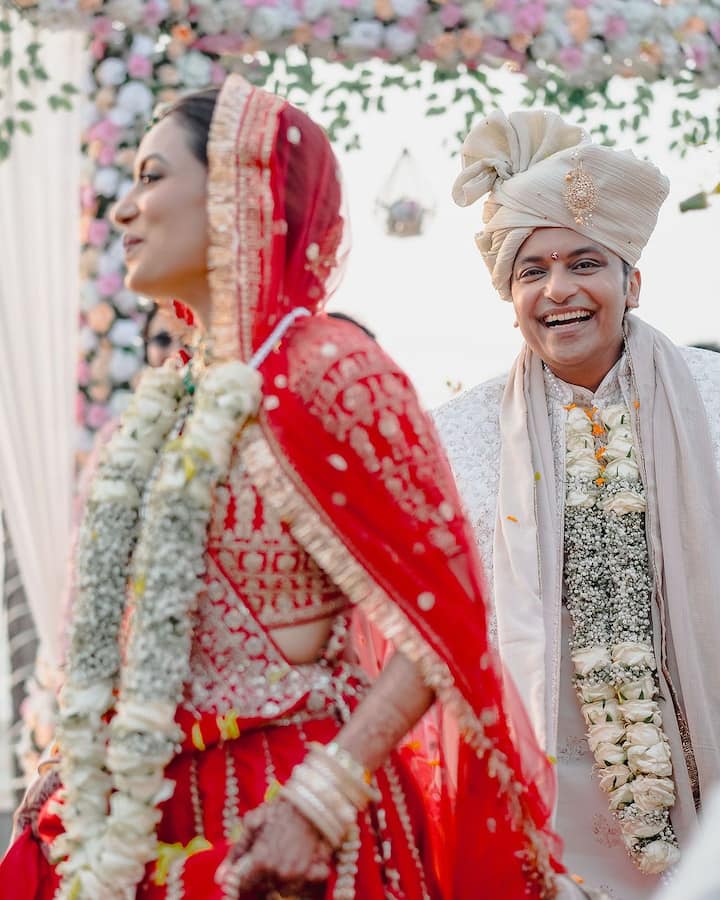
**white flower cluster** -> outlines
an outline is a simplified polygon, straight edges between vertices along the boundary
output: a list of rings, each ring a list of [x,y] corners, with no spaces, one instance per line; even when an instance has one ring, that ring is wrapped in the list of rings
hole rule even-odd
[[[588,743],[597,765],[601,787],[608,795],[609,807],[617,814],[626,847],[641,872],[658,873],[679,861],[679,851],[668,813],[676,798],[670,751],[657,700],[656,662],[652,644],[651,583],[644,517],[646,502],[634,446],[630,411],[619,403],[600,412],[569,406],[566,427],[566,465],[565,574],[572,625],[571,650],[582,714],[588,727]]]
[[[147,863],[155,857],[160,804],[171,796],[175,785],[163,776],[180,737],[174,716],[188,676],[191,635],[191,612],[204,572],[205,541],[214,485],[227,474],[234,438],[248,417],[256,412],[261,394],[261,379],[256,371],[236,361],[209,369],[195,394],[195,409],[181,436],[171,439],[161,452],[159,470],[148,489],[149,495],[143,510],[137,547],[130,567],[129,553],[115,554],[112,562],[117,575],[114,587],[122,598],[132,568],[133,607],[125,661],[108,746],[93,733],[102,714],[112,706],[112,678],[79,694],[70,692],[65,699],[64,717],[74,722],[75,706],[93,706],[94,722],[84,721],[83,735],[71,734],[69,774],[78,796],[63,818],[68,835],[59,840],[58,852],[69,856],[61,865],[62,882],[57,900],[121,900],[133,896]],[[110,445],[109,462],[123,471],[146,459],[144,442],[136,455],[121,441]],[[134,412],[150,410],[149,396],[140,392],[121,431],[149,438],[148,416],[138,422]],[[158,428],[151,433],[160,444],[169,431]],[[114,665],[117,672],[117,632],[115,628]],[[146,482],[153,467],[142,466]],[[140,491],[133,495],[137,517]],[[86,633],[91,648],[96,637]]]
[[[104,888],[92,874],[93,860],[98,860],[98,837],[102,829],[111,782],[104,765],[106,730],[103,718],[111,707],[120,666],[119,629],[125,607],[128,564],[138,536],[140,500],[162,445],[175,422],[183,389],[181,374],[170,366],[146,371],[121,425],[107,446],[89,496],[79,540],[77,561],[78,573],[77,598],[72,618],[65,684],[61,692],[58,731],[62,762],[61,773],[64,790],[62,817],[65,830],[53,845],[53,854],[62,860],[59,869],[68,892],[78,883],[84,896],[104,897]],[[68,895],[62,888],[59,897]]]

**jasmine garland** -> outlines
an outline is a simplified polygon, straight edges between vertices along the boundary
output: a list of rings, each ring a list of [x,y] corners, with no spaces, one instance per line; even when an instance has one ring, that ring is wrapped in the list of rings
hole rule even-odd
[[[149,388],[144,381],[119,432],[120,438],[111,442],[93,491],[99,506],[88,509],[79,558],[81,591],[70,649],[68,683],[62,694],[60,739],[65,800],[61,811],[65,832],[53,845],[62,878],[57,900],[122,900],[133,897],[146,865],[157,853],[156,827],[161,803],[171,795],[175,785],[163,776],[180,737],[174,718],[188,676],[191,626],[190,612],[204,574],[204,548],[214,485],[227,473],[235,435],[259,404],[261,379],[255,370],[237,361],[211,367],[196,390],[194,410],[181,436],[173,437],[161,451],[156,478],[151,478],[159,447],[179,416],[178,395],[183,378],[178,372],[163,394],[164,402],[148,403]],[[130,575],[130,630],[116,703],[113,694],[120,669],[118,635]],[[118,531],[116,516],[119,502],[129,503],[134,516]],[[107,536],[105,556],[90,551],[100,535]],[[115,707],[110,727],[103,726],[103,715]],[[108,615],[108,627],[91,628]],[[105,585],[101,579],[106,570],[113,576]],[[142,493],[149,494],[139,515]]]
[[[644,873],[660,873],[679,860],[679,851],[668,813],[675,800],[670,751],[657,701],[658,685],[652,638],[651,602],[652,588],[645,529],[645,496],[634,449],[629,410],[621,403],[602,410],[584,410],[571,403],[566,422],[565,576],[568,608],[572,621],[571,654],[576,673],[575,684],[588,732],[588,742],[596,762],[601,787],[608,795],[609,804],[618,819],[625,844],[636,866]]]

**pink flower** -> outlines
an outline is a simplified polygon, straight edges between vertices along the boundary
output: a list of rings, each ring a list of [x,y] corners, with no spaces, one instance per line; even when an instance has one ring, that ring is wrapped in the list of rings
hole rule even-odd
[[[134,54],[129,57],[127,65],[129,74],[132,78],[143,79],[147,78],[152,74],[153,68],[151,60],[144,56],[138,54]]]
[[[103,16],[92,19],[91,32],[96,38],[107,39],[112,34],[112,19]]]
[[[558,58],[562,66],[568,71],[576,71],[583,67],[584,61],[584,56],[582,51],[579,47],[571,46],[561,48],[558,54]]]
[[[325,16],[314,23],[312,27],[312,31],[315,38],[319,40],[329,40],[333,34],[333,23],[331,17]]]
[[[121,288],[123,283],[121,275],[115,271],[104,275],[99,276],[96,281],[96,286],[100,295],[106,297],[111,296],[118,292]]]
[[[81,393],[77,393],[75,397],[75,420],[78,424],[82,424],[85,420],[87,403],[84,397]],[[78,383],[84,386],[87,382],[87,374],[84,380],[81,380],[78,373]]]
[[[115,157],[115,149],[113,145],[105,145],[98,155],[97,162],[102,166],[108,166],[113,164]]]
[[[156,2],[156,0],[147,0],[149,1],[143,4],[143,20],[144,24],[150,27],[156,27],[165,16],[165,13],[161,5]]]
[[[576,8],[585,9],[589,7],[594,0],[573,0],[573,4]]]
[[[87,409],[86,423],[90,428],[97,429],[103,426],[110,419],[110,413],[107,407],[93,402]]]
[[[121,129],[109,119],[104,119],[91,127],[88,132],[88,141],[93,141],[97,140],[107,144],[116,144],[119,140]]]
[[[610,16],[606,19],[605,26],[605,37],[611,40],[621,38],[627,33],[628,27],[627,21],[621,16]]]
[[[464,18],[462,8],[451,2],[443,6],[439,14],[439,19],[445,28],[455,28]]]
[[[720,21],[716,21],[709,25],[709,31],[716,43],[720,44]]]
[[[78,384],[82,386],[86,385],[90,376],[89,363],[83,359],[78,362],[76,376]]]
[[[495,5],[496,10],[501,13],[513,13],[517,8],[517,0],[499,0]]]
[[[544,3],[540,2],[530,3],[517,11],[513,18],[514,30],[517,33],[526,33],[524,32],[536,33],[540,31],[544,25],[546,12]]]
[[[696,69],[703,70],[707,68],[709,61],[709,53],[707,47],[700,44],[696,44],[691,49],[691,56],[695,63]]]
[[[93,188],[89,185],[83,185],[80,194],[81,208],[85,211],[95,209],[96,201],[96,196]]]
[[[505,42],[497,38],[488,37],[485,41],[483,47],[483,52],[486,56],[504,59],[507,53],[507,46]]]
[[[90,51],[93,58],[98,61],[102,60],[105,56],[106,48],[106,44],[101,40],[96,38],[91,41],[90,47]]]
[[[214,62],[211,68],[211,81],[213,85],[220,85],[224,82],[228,72],[218,63]]]
[[[94,219],[89,223],[87,239],[89,244],[98,247],[103,247],[107,242],[110,232],[110,225],[105,219]]]
[[[357,8],[359,4],[359,0],[340,0],[340,6],[345,9],[353,10]]]

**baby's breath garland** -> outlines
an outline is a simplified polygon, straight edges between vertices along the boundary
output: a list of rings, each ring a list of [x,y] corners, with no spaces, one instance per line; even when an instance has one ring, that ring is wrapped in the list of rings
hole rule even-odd
[[[133,897],[146,865],[156,854],[155,828],[161,816],[157,806],[171,795],[175,785],[164,778],[164,768],[172,757],[179,737],[173,717],[189,673],[190,610],[201,583],[205,542],[214,484],[227,473],[234,436],[259,404],[261,377],[254,369],[237,361],[210,367],[195,392],[194,411],[180,436],[173,436],[160,453],[159,472],[142,500],[160,449],[175,422],[182,418],[182,374],[170,369],[147,373],[117,434],[113,437],[95,482],[82,531],[79,558],[80,581],[69,650],[67,680],[61,696],[60,739],[65,796],[61,811],[65,831],[52,846],[62,878],[56,900],[123,900]],[[114,702],[120,663],[118,638],[130,573],[132,616],[118,699]],[[104,726],[104,716],[114,710],[110,726]]]
[[[572,622],[571,649],[576,685],[602,789],[608,793],[609,803],[618,820],[628,852],[641,872],[648,874],[661,873],[679,860],[679,850],[668,812],[676,800],[670,750],[657,700],[658,686],[652,636],[651,605],[652,588],[645,528],[646,499],[634,448],[629,409],[622,403],[601,410],[567,406],[566,434],[565,569],[568,608]]]

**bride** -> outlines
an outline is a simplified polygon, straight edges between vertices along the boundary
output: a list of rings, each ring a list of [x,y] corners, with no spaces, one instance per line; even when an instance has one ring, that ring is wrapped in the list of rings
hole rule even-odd
[[[548,820],[550,777],[518,704],[503,695],[497,662],[487,643],[480,571],[472,536],[434,431],[403,372],[357,327],[322,314],[323,304],[337,283],[348,242],[337,163],[323,131],[290,104],[231,75],[223,89],[184,97],[150,128],[138,150],[134,186],[113,212],[124,235],[129,288],[159,299],[177,298],[191,308],[206,335],[189,366],[148,371],[102,459],[89,496],[79,543],[77,582],[61,698],[57,765],[31,791],[0,877],[17,898],[200,898],[243,897],[402,898],[553,897],[560,866]]]

